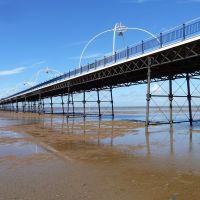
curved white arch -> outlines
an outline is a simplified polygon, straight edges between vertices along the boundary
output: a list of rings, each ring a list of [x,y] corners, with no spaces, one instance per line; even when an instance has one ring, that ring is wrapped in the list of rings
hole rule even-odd
[[[44,72],[44,73],[48,74],[50,72],[54,72],[58,75],[62,75],[62,73],[56,70],[52,69],[48,67],[47,67],[43,69],[42,69],[37,72],[35,76],[35,80],[33,81],[33,85],[37,83],[38,81],[38,80],[40,73]],[[32,82],[28,82],[26,83],[30,83]]]
[[[29,85],[30,87],[34,86],[34,82],[30,82],[26,81],[28,82],[24,82],[24,85]]]
[[[14,92],[17,92],[19,89],[20,88],[23,86],[28,86],[32,87],[37,83],[38,79],[39,76],[41,72],[47,73],[52,72],[56,73],[58,75],[62,75],[62,73],[57,70],[52,69],[48,67],[47,67],[43,69],[40,69],[39,72],[38,70],[34,76],[34,81],[25,81],[18,83],[15,87],[8,89],[4,92],[4,95],[0,95],[0,98],[6,96],[10,95]]]
[[[115,29],[109,29],[100,33],[96,35],[91,39],[89,40],[83,49],[81,53],[81,55],[79,61],[79,69],[81,66],[81,64],[83,56],[86,50],[91,43],[98,37],[108,32],[114,31],[113,32],[113,55],[115,52],[115,47],[116,39],[117,23],[114,28]],[[148,31],[144,29],[135,27],[131,28],[133,27],[128,28],[130,27],[126,27],[127,30],[134,30],[141,31],[146,33],[154,38],[160,43],[160,41],[155,35]]]
[[[157,36],[148,31],[144,29],[138,28],[128,28],[127,26],[127,30],[136,30],[144,32],[150,35],[154,38],[160,43],[160,41],[157,37]]]
[[[79,69],[81,66],[82,58],[86,50],[91,43],[98,37],[108,32],[112,32],[113,30],[114,29],[109,29],[107,30],[102,32],[96,35],[91,39],[89,40],[83,49],[79,60]]]
[[[48,75],[49,72],[56,73],[58,76],[61,75],[63,74],[57,70],[49,68],[50,67],[46,67],[45,70],[45,71]]]

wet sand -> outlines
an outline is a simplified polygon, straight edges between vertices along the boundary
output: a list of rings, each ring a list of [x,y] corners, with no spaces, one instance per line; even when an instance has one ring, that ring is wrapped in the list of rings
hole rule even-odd
[[[162,126],[152,126],[149,130],[145,130],[144,124],[125,120],[97,119],[67,119],[60,116],[0,112],[0,199],[23,199],[27,200],[44,199],[62,199],[73,200],[84,199],[105,200],[109,199],[118,200],[154,200],[169,199],[174,197],[178,200],[198,200],[200,195],[200,125],[196,124],[192,130],[187,124],[175,125],[172,129],[168,125]]]

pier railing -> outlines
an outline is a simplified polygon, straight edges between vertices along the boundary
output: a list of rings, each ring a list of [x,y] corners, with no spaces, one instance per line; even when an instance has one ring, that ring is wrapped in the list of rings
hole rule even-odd
[[[99,69],[118,62],[121,61],[136,57],[137,56],[158,49],[162,48],[169,45],[174,44],[193,37],[196,36],[200,35],[200,18],[196,19],[188,22],[169,30],[163,32],[157,35],[156,36],[140,42],[132,46],[127,47],[127,48],[120,51],[115,52],[113,56],[113,54],[111,54],[95,61],[84,66],[82,66],[62,75],[56,77],[39,84],[15,94],[6,98],[12,98],[10,97],[16,96],[29,91],[33,91],[33,90],[42,88],[43,86],[47,86],[62,80],[66,80],[88,72],[94,70]]]

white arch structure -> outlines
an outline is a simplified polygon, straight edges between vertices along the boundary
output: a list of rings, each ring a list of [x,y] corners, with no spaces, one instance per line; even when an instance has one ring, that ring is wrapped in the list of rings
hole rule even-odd
[[[53,75],[53,73],[57,75],[62,75],[62,73],[56,70],[52,69],[48,67],[47,67],[43,69],[42,69],[37,72],[35,76],[35,80],[33,82],[35,85],[37,83],[39,76],[43,71],[45,73],[48,74],[52,73]]]
[[[38,80],[40,74],[44,72],[44,73],[49,74],[51,73],[55,75],[55,74],[59,76],[63,74],[62,73],[56,70],[52,69],[48,67],[47,67],[43,69],[41,69],[37,72],[36,72],[34,81],[32,82],[30,81],[24,82],[24,85],[28,85],[32,87],[33,86],[36,84],[37,84]]]
[[[59,76],[60,75],[62,75],[62,73],[56,70],[52,69],[48,67],[47,67],[43,69],[40,69],[40,70],[36,72],[35,76],[34,76],[35,78],[33,82],[31,81],[26,81],[18,83],[15,87],[10,89],[6,91],[5,91],[4,95],[2,95],[1,94],[1,98],[4,96],[6,96],[12,94],[13,92],[17,92],[19,88],[21,88],[23,86],[28,86],[32,87],[36,84],[37,84],[38,79],[40,74],[43,72],[47,74],[52,73],[53,75],[53,73]]]
[[[144,29],[135,27],[129,27],[131,28],[123,26],[119,28],[117,23],[113,29],[109,29],[104,31],[100,33],[99,33],[90,39],[85,46],[82,51],[81,54],[79,61],[79,68],[81,67],[82,59],[85,52],[89,45],[97,38],[106,33],[114,31],[113,32],[113,52],[112,52],[114,55],[115,51],[116,36],[116,32],[125,32],[127,30],[133,30],[140,31],[146,33],[156,39],[160,44],[160,41],[155,35],[148,31]]]

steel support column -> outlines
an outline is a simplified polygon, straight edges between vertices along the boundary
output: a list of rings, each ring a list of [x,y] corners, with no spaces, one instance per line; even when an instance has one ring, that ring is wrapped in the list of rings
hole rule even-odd
[[[72,104],[73,114],[74,116],[75,112],[74,105],[74,100],[73,93],[71,93]]]
[[[42,105],[41,98],[41,92],[39,95],[39,99],[38,102],[39,100],[38,105],[38,113],[41,114],[41,109]]]
[[[70,102],[70,95],[68,91],[68,95],[67,108],[67,113],[69,116],[69,112]]]
[[[84,115],[83,113],[84,117],[86,117],[86,103],[85,90],[83,93],[83,111]]]
[[[113,98],[112,87],[110,87],[110,91],[111,103],[112,113],[112,117],[114,117],[114,111]]]
[[[26,108],[26,97],[23,102],[22,100],[22,109],[25,114]]]
[[[101,117],[101,108],[100,104],[101,104],[99,92],[99,89],[97,89],[97,99],[98,109],[99,117]]]
[[[64,108],[64,104],[63,95],[61,95],[61,98],[62,110],[63,115],[65,112]]]
[[[33,112],[33,102],[31,100],[30,105],[30,112]]]
[[[30,101],[28,101],[28,112],[30,112]]]
[[[189,115],[189,120],[191,127],[193,123],[192,113],[191,100],[190,83],[190,77],[188,73],[186,74],[187,88],[187,97],[188,101]]]
[[[51,109],[51,113],[52,115],[54,111],[53,108],[53,104],[52,95],[50,98],[51,104],[50,102]]]
[[[43,113],[45,113],[45,106],[44,99],[43,97],[42,105]]]
[[[149,118],[150,104],[151,96],[150,91],[151,75],[151,59],[149,56],[148,60],[148,64],[147,77],[147,87],[146,102],[146,126],[150,125],[149,124]]]
[[[67,115],[69,118],[69,114],[70,104],[70,86],[68,86],[68,91],[67,96],[68,94],[67,99],[68,97],[67,104]]]
[[[27,102],[26,104],[27,101],[25,96],[24,108],[25,111],[23,112],[26,112],[26,108]]]
[[[33,111],[32,112],[36,113],[36,101],[34,101],[33,104]]]
[[[170,76],[169,79],[169,101],[170,115],[170,124],[172,127],[173,121],[173,98],[172,83],[173,77]]]
[[[18,113],[18,102],[16,98],[16,113]]]
[[[14,103],[12,101],[12,111],[13,113],[15,109],[14,108]]]

